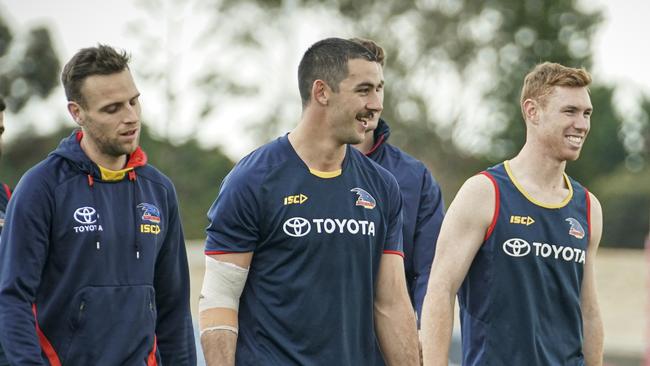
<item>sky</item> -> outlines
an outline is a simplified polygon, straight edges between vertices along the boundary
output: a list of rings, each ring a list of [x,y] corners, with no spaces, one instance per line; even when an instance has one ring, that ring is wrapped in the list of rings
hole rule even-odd
[[[152,37],[173,37],[186,48],[169,51],[169,59],[182,61],[180,55],[191,47],[190,34],[163,34],[160,21],[146,13],[131,0],[76,0],[56,1],[34,0],[0,0],[0,11],[14,31],[25,32],[32,26],[45,25],[51,30],[56,50],[62,60],[68,60],[78,49],[102,42],[130,50],[137,65],[146,68],[147,63],[156,62],[155,58],[133,52],[142,49],[142,41],[133,34],[132,25],[142,25]],[[638,93],[650,93],[650,69],[647,65],[650,55],[650,50],[644,37],[650,34],[650,23],[646,20],[650,11],[650,0],[620,0],[616,1],[596,0],[583,0],[580,5],[588,9],[594,7],[604,10],[605,19],[594,39],[594,66],[592,72],[596,80],[621,86],[616,98],[623,111]],[[209,124],[197,135],[204,146],[216,142],[232,157],[237,159],[254,147],[255,141],[241,120],[245,120],[255,113],[249,102],[234,102],[224,106],[224,114],[235,118],[220,118],[217,124]],[[303,51],[312,43],[326,34],[314,32],[309,19],[297,19],[298,26],[288,37],[289,42],[282,51],[289,55],[280,55],[289,65],[284,69],[271,73],[271,84],[282,84],[285,79],[294,83],[296,62]],[[60,88],[44,103],[47,107],[31,108],[11,118],[18,121],[31,120],[44,133],[57,127],[53,122],[52,110],[56,110],[60,118],[67,118],[62,90]],[[157,105],[153,101],[162,96],[159,86],[139,84],[142,93],[143,115],[145,120],[156,120],[170,111],[170,107]],[[175,20],[199,26],[205,20],[191,14],[191,9],[181,8]],[[188,137],[195,132],[184,126],[168,122],[175,135]],[[7,139],[17,134],[21,128],[11,128],[12,122],[7,121]],[[174,106],[175,114],[181,119],[185,109],[192,106]],[[176,80],[186,78],[190,75],[175,75]],[[296,90],[294,95],[286,96],[297,100],[298,95]],[[182,69],[191,70],[195,65],[189,65]],[[257,65],[247,65],[251,69],[255,69]],[[329,29],[336,29],[335,23]],[[191,33],[191,28],[185,32]]]

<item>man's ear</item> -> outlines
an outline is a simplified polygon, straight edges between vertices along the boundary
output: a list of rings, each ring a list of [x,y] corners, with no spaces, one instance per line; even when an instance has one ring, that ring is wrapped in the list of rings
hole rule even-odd
[[[528,98],[523,103],[523,109],[525,117],[527,123],[529,122],[535,125],[537,125],[539,121],[539,115],[541,111],[541,107],[538,101]]]
[[[329,98],[331,97],[332,91],[329,87],[325,81],[318,79],[313,82],[312,88],[312,95],[314,100],[321,105],[325,106],[328,105]]]
[[[69,113],[73,119],[79,126],[83,126],[83,119],[82,117],[83,109],[78,103],[73,101],[69,101],[67,105],[67,108]]]

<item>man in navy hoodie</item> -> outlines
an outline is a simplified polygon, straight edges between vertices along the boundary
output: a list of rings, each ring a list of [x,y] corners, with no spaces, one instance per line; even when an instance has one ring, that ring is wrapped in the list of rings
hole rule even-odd
[[[4,183],[0,183],[1,187],[0,188],[0,234],[4,225],[5,213],[9,199],[11,195],[11,191],[8,185]],[[0,156],[2,151],[2,143],[1,138],[4,133],[4,111],[6,107],[4,100],[0,97]],[[3,351],[2,347],[0,345],[0,366],[8,365],[6,358]]]
[[[138,145],[141,125],[139,95],[128,66],[129,56],[108,46],[80,49],[65,66],[62,75],[70,115],[81,128],[62,141],[58,148],[23,176],[9,204],[0,247],[0,338],[12,365],[195,365],[196,359],[189,303],[189,275],[183,235],[174,186],[168,178],[147,163],[147,157]]]
[[[424,164],[396,147],[387,142],[390,132],[388,124],[377,113],[368,124],[364,141],[354,146],[394,175],[399,184],[403,202],[403,234],[404,262],[407,285],[412,304],[418,316],[418,329],[420,322],[421,312],[435,250],[435,246],[444,216],[444,205],[441,189]],[[355,38],[351,40],[362,45],[375,54],[381,66],[384,66],[385,54],[383,49],[373,41]]]
[[[4,183],[0,183],[1,187],[0,188],[0,234],[4,225],[5,213],[6,209],[11,193],[10,189],[8,185]],[[6,107],[4,100],[0,97],[0,156],[2,151],[2,145],[1,138],[5,131],[4,124],[4,111]],[[0,347],[0,365],[2,365],[2,350]]]

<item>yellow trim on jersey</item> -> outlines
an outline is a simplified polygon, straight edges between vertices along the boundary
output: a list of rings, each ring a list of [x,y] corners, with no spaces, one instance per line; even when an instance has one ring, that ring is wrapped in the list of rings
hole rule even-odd
[[[314,169],[309,168],[310,173],[318,177],[327,179],[332,178],[334,178],[340,176],[342,172],[342,168],[334,171],[328,172],[319,171]]]
[[[118,181],[124,179],[125,175],[130,171],[134,169],[131,167],[116,171],[108,169],[98,165],[99,168],[101,173],[101,179],[105,181]]]
[[[573,194],[573,189],[569,179],[565,172],[563,174],[564,179],[569,191],[569,193],[565,199],[561,202],[557,204],[551,204],[543,203],[537,200],[530,195],[525,190],[519,183],[515,178],[512,172],[510,167],[509,160],[505,160],[504,165],[505,169],[510,179],[518,190],[531,202],[536,205],[544,208],[553,209],[561,208],[567,205],[572,198]]]

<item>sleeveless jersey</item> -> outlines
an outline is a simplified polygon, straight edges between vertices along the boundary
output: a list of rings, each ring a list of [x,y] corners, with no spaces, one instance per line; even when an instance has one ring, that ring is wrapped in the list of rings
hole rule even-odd
[[[568,176],[564,176],[570,192],[562,203],[555,205],[546,205],[536,201],[526,193],[513,177],[507,161],[482,172],[493,182],[496,192],[495,214],[485,240],[477,254],[458,293],[463,345],[463,365],[584,365],[582,349],[583,333],[580,300],[583,271],[590,234],[589,195],[586,189]]]

